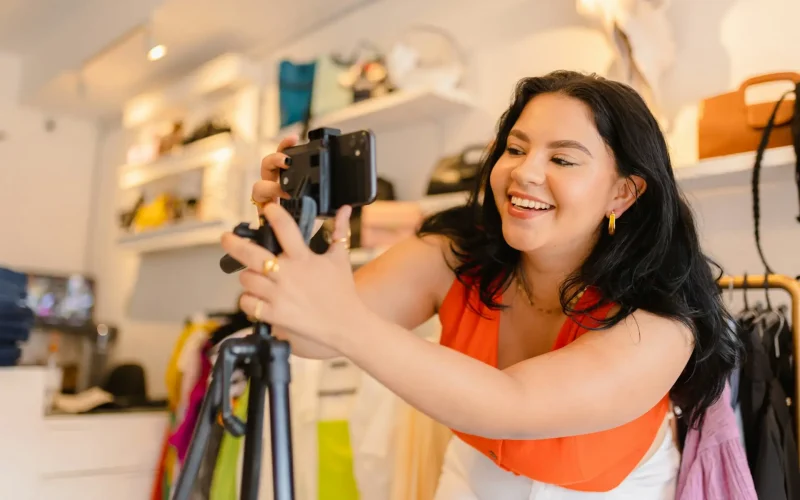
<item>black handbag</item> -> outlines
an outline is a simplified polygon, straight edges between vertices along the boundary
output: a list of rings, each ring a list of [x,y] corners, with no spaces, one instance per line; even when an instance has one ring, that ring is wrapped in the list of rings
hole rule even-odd
[[[469,191],[473,189],[477,181],[482,165],[482,157],[485,150],[485,145],[472,145],[466,147],[461,153],[443,158],[436,164],[428,185],[427,194],[432,195]]]

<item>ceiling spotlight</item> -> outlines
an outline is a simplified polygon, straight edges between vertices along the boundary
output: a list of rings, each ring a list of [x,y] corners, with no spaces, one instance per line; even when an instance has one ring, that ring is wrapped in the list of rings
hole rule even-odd
[[[151,61],[155,61],[163,58],[166,54],[167,49],[163,44],[159,44],[150,48],[148,52],[148,59]]]

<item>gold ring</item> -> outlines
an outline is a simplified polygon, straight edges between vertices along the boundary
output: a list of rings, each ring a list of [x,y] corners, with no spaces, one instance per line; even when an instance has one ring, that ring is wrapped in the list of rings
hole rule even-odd
[[[330,244],[341,243],[345,244],[345,245],[348,250],[350,247],[350,238],[348,237],[343,237],[331,241]]]
[[[278,257],[274,257],[270,259],[264,261],[262,272],[265,276],[272,272],[279,272]]]
[[[262,321],[261,315],[263,307],[263,301],[259,299],[256,303],[255,307],[254,316],[257,321]]]

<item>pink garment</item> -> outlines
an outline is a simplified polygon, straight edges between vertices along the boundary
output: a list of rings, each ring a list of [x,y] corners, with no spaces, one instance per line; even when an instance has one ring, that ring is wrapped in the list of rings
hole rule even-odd
[[[188,451],[197,421],[198,421],[203,399],[206,393],[211,368],[211,364],[207,356],[208,344],[199,353],[201,364],[200,375],[190,394],[184,418],[177,429],[170,437],[168,442],[176,449],[179,462],[182,465]]]
[[[681,466],[679,473],[676,500],[699,500],[714,499],[737,500],[758,500],[753,480],[739,435],[739,430],[731,403],[730,386],[726,383],[723,393],[719,400],[706,411],[705,420],[701,429],[689,429],[685,439]]]

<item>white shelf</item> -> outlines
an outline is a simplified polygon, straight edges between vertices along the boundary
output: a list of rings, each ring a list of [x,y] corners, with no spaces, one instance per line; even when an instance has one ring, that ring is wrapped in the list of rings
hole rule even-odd
[[[415,201],[421,206],[423,214],[426,217],[434,213],[466,203],[470,192],[456,192],[444,194],[427,196]],[[358,267],[367,263],[387,250],[387,248],[355,248],[350,251],[350,262],[353,267]]]
[[[224,220],[214,220],[210,221],[196,221],[179,223],[161,228],[121,237],[118,241],[118,245],[123,249],[143,253],[190,247],[202,245],[219,244],[222,233],[232,230],[235,224]]]
[[[368,129],[377,132],[398,128],[425,120],[439,120],[449,115],[470,110],[474,106],[468,95],[459,90],[437,90],[421,89],[412,91],[396,91],[381,97],[376,97],[359,102],[342,109],[312,120],[310,128],[327,127],[338,128],[344,133],[364,129]],[[290,133],[297,133],[301,127],[298,123],[278,131],[278,136],[270,139],[277,140]]]
[[[237,144],[230,133],[221,133],[197,141],[186,146],[181,146],[176,150],[150,163],[140,164],[128,164],[119,168],[119,185],[122,190],[137,187],[173,175],[192,170],[203,168],[209,165],[230,160],[236,155]]]
[[[459,192],[426,196],[416,202],[421,206],[423,214],[427,216],[440,211],[446,210],[453,207],[466,204],[470,193],[465,191],[466,192]]]
[[[123,123],[126,128],[136,127],[152,120],[180,115],[188,108],[199,101],[233,93],[247,86],[260,84],[262,75],[260,65],[241,54],[227,53],[213,59],[174,83],[156,91],[136,96],[125,104],[123,112]]]
[[[350,251],[350,262],[353,267],[359,267],[364,265],[385,251],[386,251],[386,248],[375,249],[369,248],[356,248],[351,250]]]
[[[732,176],[739,174],[749,174],[753,168],[756,156],[755,151],[731,155],[705,159],[691,165],[674,167],[675,178],[679,181],[697,181]],[[792,146],[785,146],[766,150],[762,162],[762,168],[767,169],[795,164],[796,159],[795,154]]]

